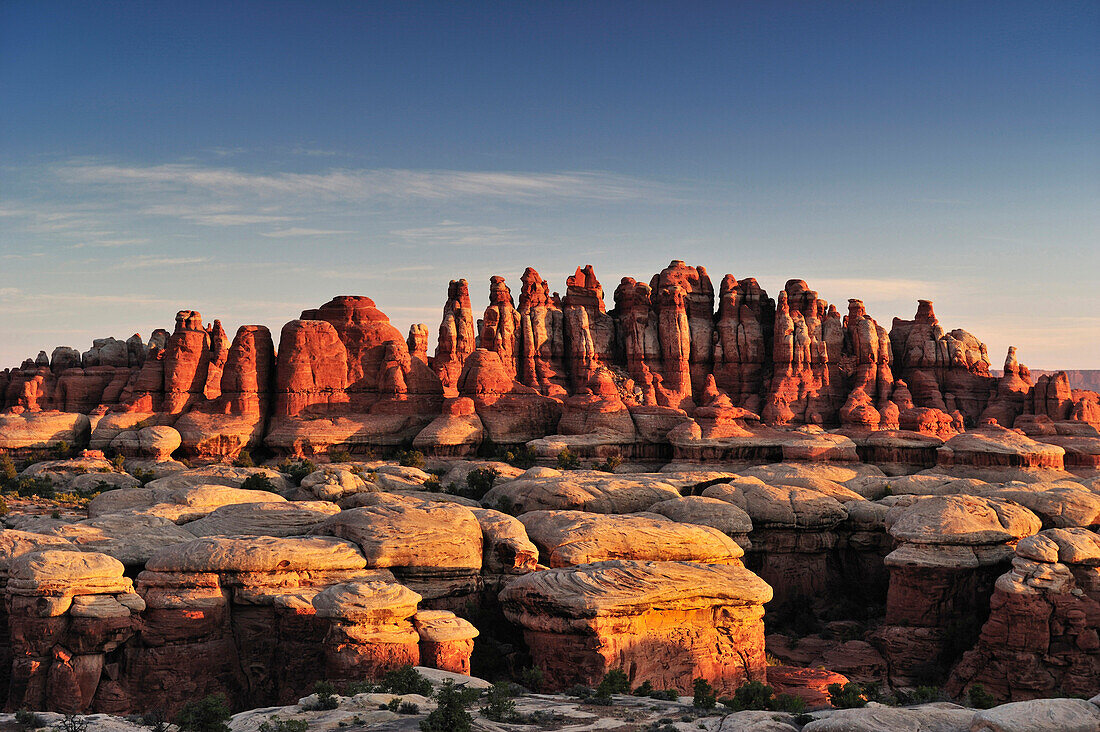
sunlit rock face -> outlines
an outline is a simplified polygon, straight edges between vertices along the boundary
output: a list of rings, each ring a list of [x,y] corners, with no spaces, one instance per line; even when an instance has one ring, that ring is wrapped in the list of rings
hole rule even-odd
[[[262,448],[288,455],[364,454],[414,445],[426,453],[455,457],[477,454],[483,445],[516,447],[539,439],[532,449],[547,458],[566,448],[589,460],[617,456],[647,460],[869,460],[903,471],[934,466],[940,443],[986,423],[1048,432],[1047,445],[1063,448],[1066,457],[1030,458],[1022,462],[1053,469],[1100,466],[1100,396],[1071,388],[1063,372],[1033,379],[1011,348],[1001,377],[992,376],[986,347],[965,330],[943,330],[929,301],[922,299],[912,320],[895,319],[888,333],[857,299],[849,299],[845,314],[819,297],[805,280],[791,279],[774,300],[754,279],[724,275],[716,287],[705,267],[675,260],[647,281],[624,276],[615,288],[610,311],[601,282],[592,266],[577,267],[560,294],[532,267],[515,282],[491,276],[486,308],[475,306],[467,279],[451,280],[431,356],[432,333],[418,323],[403,337],[368,296],[339,296],[283,325],[276,348],[267,327],[242,325],[231,339],[218,319],[207,325],[196,310],[180,310],[173,331],[156,330],[148,340],[100,338],[84,353],[64,345],[0,374],[0,449],[30,454],[61,443],[107,449],[118,432],[152,426],[172,426],[182,435],[177,457],[195,461],[231,460]],[[939,452],[941,465],[972,461],[988,466],[990,450],[954,449]],[[798,427],[842,428],[843,435],[814,436]],[[60,414],[87,414],[87,423]],[[1015,440],[1004,432],[995,442]]]
[[[505,616],[521,626],[533,659],[552,689],[561,689],[577,683],[595,686],[610,669],[621,669],[635,686],[648,679],[656,688],[674,688],[687,692],[695,678],[705,678],[723,692],[735,689],[747,680],[764,680],[766,666],[763,656],[763,604],[772,598],[770,586],[737,563],[720,565],[685,562],[614,560],[531,573],[516,580],[500,594]]]

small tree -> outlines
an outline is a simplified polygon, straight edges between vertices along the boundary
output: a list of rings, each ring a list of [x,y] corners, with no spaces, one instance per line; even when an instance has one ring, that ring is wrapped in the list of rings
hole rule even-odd
[[[509,684],[505,682],[492,685],[486,692],[486,705],[481,708],[481,713],[487,718],[497,722],[508,723],[519,719],[515,703],[512,699],[512,692]]]
[[[466,710],[467,704],[472,702],[464,690],[456,686],[453,681],[448,679],[443,682],[436,692],[437,708],[425,719],[419,725],[422,732],[469,732],[472,728],[472,717]]]
[[[696,678],[693,683],[693,689],[694,693],[693,702],[693,706],[700,709],[709,710],[714,708],[717,701],[717,697],[714,689],[710,683],[704,678]]]
[[[250,453],[246,451],[242,450],[232,464],[236,467],[249,468],[254,467],[254,462]]]
[[[561,450],[557,456],[557,466],[559,470],[577,470],[580,466],[580,461],[578,456],[566,447]]]
[[[230,728],[226,722],[232,717],[225,694],[218,693],[207,696],[200,700],[187,702],[176,716],[176,723],[182,732],[229,732]]]
[[[380,683],[381,687],[387,692],[400,695],[411,694],[418,694],[424,696],[430,696],[433,688],[431,682],[410,665],[407,665],[385,673]]]
[[[484,497],[492,487],[495,481],[499,475],[498,471],[492,468],[481,468],[470,471],[466,477],[466,490],[462,491],[460,495],[478,500]]]
[[[406,451],[399,451],[396,455],[399,465],[407,467],[423,468],[424,464],[424,457],[423,453],[417,450],[410,450]]]
[[[988,692],[987,692],[982,684],[973,684],[968,691],[968,700],[971,707],[979,709],[989,709],[996,705],[996,699]]]

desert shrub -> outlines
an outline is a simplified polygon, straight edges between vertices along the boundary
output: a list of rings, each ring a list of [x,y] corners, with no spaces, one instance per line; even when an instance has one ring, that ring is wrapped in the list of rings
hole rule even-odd
[[[512,699],[513,695],[511,685],[506,682],[492,685],[486,692],[486,705],[481,708],[482,715],[491,720],[504,723],[514,722],[518,717],[515,703]]]
[[[115,472],[119,472],[120,473],[125,472],[125,456],[121,454],[117,454],[111,458],[110,462]]]
[[[469,732],[472,728],[472,717],[465,709],[472,701],[467,689],[455,685],[453,681],[447,679],[436,691],[435,696],[437,703],[437,708],[422,721],[419,726],[422,732]]]
[[[666,689],[664,690],[652,692],[649,696],[654,699],[670,701],[678,701],[679,697],[679,691],[675,689]]]
[[[20,709],[15,712],[15,720],[17,724],[25,730],[33,730],[44,726],[44,721],[37,713],[24,709]]]
[[[146,713],[140,717],[139,722],[141,726],[150,728],[154,732],[169,732],[170,724],[164,713],[163,709],[157,708]]]
[[[397,710],[399,714],[408,715],[412,715],[419,714],[420,710],[419,705],[413,702],[402,702]]]
[[[315,464],[308,459],[294,460],[287,458],[282,461],[278,467],[280,472],[287,474],[295,485],[300,485],[304,478],[316,470]]]
[[[973,684],[968,691],[968,700],[971,707],[979,709],[989,709],[996,705],[996,700],[991,694],[987,692],[982,684]]]
[[[564,448],[557,454],[557,468],[560,470],[574,470],[579,469],[580,465],[579,457],[568,448]]]
[[[260,724],[258,728],[259,732],[307,732],[309,725],[305,720],[283,720],[274,715],[271,719]]]
[[[576,684],[563,691],[562,693],[567,696],[578,698],[582,700],[590,698],[595,692],[592,688],[587,686]]]
[[[242,450],[239,454],[237,458],[233,461],[233,465],[236,467],[250,468],[255,466],[252,456],[249,452]]]
[[[643,697],[648,697],[655,691],[650,681],[647,680],[633,690],[632,695]]]
[[[499,474],[494,468],[481,468],[470,471],[466,477],[466,488],[458,493],[461,495],[476,500],[480,500],[492,487]]]
[[[69,443],[63,440],[59,440],[53,447],[53,453],[56,459],[65,459],[70,457],[72,451]]]
[[[424,464],[424,457],[423,453],[417,450],[398,451],[395,456],[400,466],[419,468],[423,468]]]
[[[780,666],[784,665],[780,659],[769,652],[766,652],[765,655],[766,665],[770,667],[773,666]]]
[[[604,472],[613,473],[617,467],[621,465],[623,461],[621,456],[617,455],[612,455],[607,457],[604,461],[598,463],[594,466],[595,470]]]
[[[186,702],[176,717],[176,723],[182,732],[230,732],[227,723],[231,715],[225,695],[220,693],[206,696],[202,699]]]
[[[330,449],[328,455],[331,462],[340,463],[351,461],[352,457],[350,451],[344,447],[339,449]]]
[[[433,476],[424,482],[422,486],[424,491],[435,492],[442,492],[443,487],[438,477]]]
[[[156,474],[151,470],[144,470],[140,468],[134,468],[130,474],[139,481],[142,486],[146,485],[150,482],[156,479]]]
[[[8,489],[8,486],[15,482],[18,476],[18,471],[11,457],[7,453],[0,456],[0,484],[4,489]]]
[[[316,702],[312,705],[311,710],[327,710],[336,709],[339,705],[339,701],[336,696],[336,689],[332,683],[324,680],[319,680],[314,684],[313,691],[317,698]]]
[[[706,710],[712,709],[716,706],[717,699],[715,691],[711,684],[705,678],[696,678],[693,683],[693,706]]]
[[[938,687],[929,685],[915,687],[911,695],[911,703],[916,704],[922,704],[937,701],[946,701],[947,697],[942,689]],[[865,687],[863,696],[867,696]]]
[[[512,466],[526,470],[534,466],[537,462],[537,455],[534,450],[525,445],[503,453],[503,461]]]
[[[771,710],[774,704],[774,689],[769,685],[753,680],[742,684],[735,692],[733,697],[726,697],[722,699],[722,703],[734,711],[757,710]]]
[[[386,672],[380,682],[382,690],[389,693],[404,695],[405,694],[418,694],[422,696],[430,696],[433,688],[431,682],[417,671],[410,664],[400,668]]]
[[[24,497],[38,497],[50,499],[55,497],[56,492],[52,482],[47,476],[39,476],[37,477],[22,477],[17,479],[14,489],[19,496]]]
[[[597,695],[605,691],[608,695],[613,694],[630,694],[630,688],[629,680],[626,674],[620,669],[612,669],[605,674],[596,690]]]
[[[520,674],[521,683],[527,688],[537,693],[542,687],[544,680],[544,673],[539,667],[535,666],[523,668]]]
[[[5,500],[0,496],[0,516],[6,516],[10,510]]]
[[[386,710],[397,713],[401,705],[401,698],[396,696],[390,699],[390,701],[385,704],[380,704],[378,709]]]
[[[350,697],[358,694],[369,693],[378,693],[383,691],[379,685],[364,681],[354,681],[344,684],[341,688],[341,695]]]
[[[792,714],[799,715],[805,712],[806,708],[806,701],[800,697],[790,694],[783,693],[775,697],[773,708],[776,711],[786,712]]]
[[[256,490],[274,492],[275,488],[270,478],[266,475],[259,473],[255,473],[247,477],[242,483],[240,488],[247,490]]]
[[[838,683],[828,684],[827,689],[830,704],[836,708],[857,708],[866,706],[867,700],[864,695],[862,687],[853,681],[842,685]]]

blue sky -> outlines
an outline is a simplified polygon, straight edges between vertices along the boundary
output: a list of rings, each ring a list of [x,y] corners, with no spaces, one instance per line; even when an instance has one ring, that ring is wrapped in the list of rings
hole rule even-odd
[[[87,349],[92,338],[170,328],[176,309],[193,308],[233,329],[243,323],[281,324],[337,294],[369,294],[403,331],[413,321],[437,328],[449,278],[467,277],[477,308],[485,305],[490,274],[505,274],[516,292],[523,267],[534,266],[560,291],[574,266],[592,263],[609,298],[622,275],[647,279],[675,257],[706,266],[716,283],[725,272],[757,277],[773,297],[787,278],[802,277],[832,303],[860,296],[879,323],[912,315],[917,297],[932,298],[944,327],[968,329],[987,342],[996,367],[1010,343],[1033,368],[1100,368],[1100,4],[1090,3],[636,3],[61,3],[0,1],[0,366],[61,344]]]

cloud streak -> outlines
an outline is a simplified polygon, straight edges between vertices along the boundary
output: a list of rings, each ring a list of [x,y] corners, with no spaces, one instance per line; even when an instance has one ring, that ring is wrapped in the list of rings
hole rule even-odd
[[[200,192],[268,197],[292,195],[349,200],[363,200],[380,198],[438,200],[473,197],[529,202],[563,199],[584,199],[596,201],[629,201],[650,197],[659,191],[657,184],[626,176],[586,171],[541,173],[478,171],[387,169],[335,169],[320,173],[250,173],[230,168],[182,164],[143,166],[85,163],[67,163],[55,167],[54,171],[65,182],[83,185]]]

